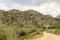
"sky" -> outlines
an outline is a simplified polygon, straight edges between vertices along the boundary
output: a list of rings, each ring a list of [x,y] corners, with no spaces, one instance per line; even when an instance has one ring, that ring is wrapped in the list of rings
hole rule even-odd
[[[0,9],[5,10],[17,9],[23,11],[32,9],[40,12],[45,15],[48,14],[48,15],[52,15],[54,17],[58,15],[60,15],[60,0],[0,0]]]

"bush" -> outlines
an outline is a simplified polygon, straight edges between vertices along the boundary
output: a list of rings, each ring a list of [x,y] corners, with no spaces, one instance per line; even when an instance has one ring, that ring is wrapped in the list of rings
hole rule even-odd
[[[35,35],[42,33],[43,30],[40,28],[30,27],[32,28],[26,28],[14,27],[1,27],[0,30],[0,40],[19,40],[19,38],[29,35],[32,35],[30,36]]]
[[[56,34],[60,35],[60,28],[59,28],[55,30],[55,34]]]
[[[16,40],[16,36],[14,31],[12,29],[8,28],[0,28],[0,39],[3,40]]]

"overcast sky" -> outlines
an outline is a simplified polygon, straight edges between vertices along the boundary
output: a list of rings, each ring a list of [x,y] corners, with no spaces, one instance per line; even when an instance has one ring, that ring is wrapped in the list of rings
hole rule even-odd
[[[49,14],[53,16],[55,16],[60,15],[60,0],[0,0],[0,9],[7,10],[14,9],[23,10],[21,11],[32,9],[40,12],[44,14]]]

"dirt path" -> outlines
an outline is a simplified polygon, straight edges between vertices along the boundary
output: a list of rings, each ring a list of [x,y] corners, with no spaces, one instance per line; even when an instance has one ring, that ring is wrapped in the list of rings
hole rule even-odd
[[[42,37],[38,38],[32,40],[60,40],[60,36],[53,34],[44,32],[44,34],[42,38],[40,38]]]

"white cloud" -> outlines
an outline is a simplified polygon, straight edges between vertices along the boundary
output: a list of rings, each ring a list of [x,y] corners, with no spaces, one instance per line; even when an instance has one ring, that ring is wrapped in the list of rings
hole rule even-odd
[[[15,3],[11,5],[11,8],[14,9],[18,9],[23,11],[31,9],[38,11],[44,14],[49,14],[55,17],[56,16],[60,14],[60,5],[58,3],[54,2],[47,2],[45,3],[44,3],[39,6],[29,5],[31,6],[27,5],[23,5]]]
[[[8,10],[8,8],[5,4],[1,3],[0,4],[0,9],[4,10]]]
[[[16,3],[11,4],[9,8],[6,4],[2,3],[0,3],[0,9],[6,10],[13,9],[18,9],[23,11],[31,9],[38,11],[44,14],[49,14],[53,16],[55,16],[60,15],[60,4],[59,4],[55,2],[45,2],[47,3],[43,3],[39,6],[34,5],[36,6],[33,5],[23,5]]]
[[[11,8],[14,9],[18,9],[23,11],[31,9],[36,10],[39,8],[37,6],[33,6],[23,5],[15,3],[11,5]]]
[[[45,3],[40,5],[40,12],[42,12],[44,14],[49,14],[55,17],[56,16],[60,14],[60,4],[59,4],[55,2],[48,2],[50,3]]]

